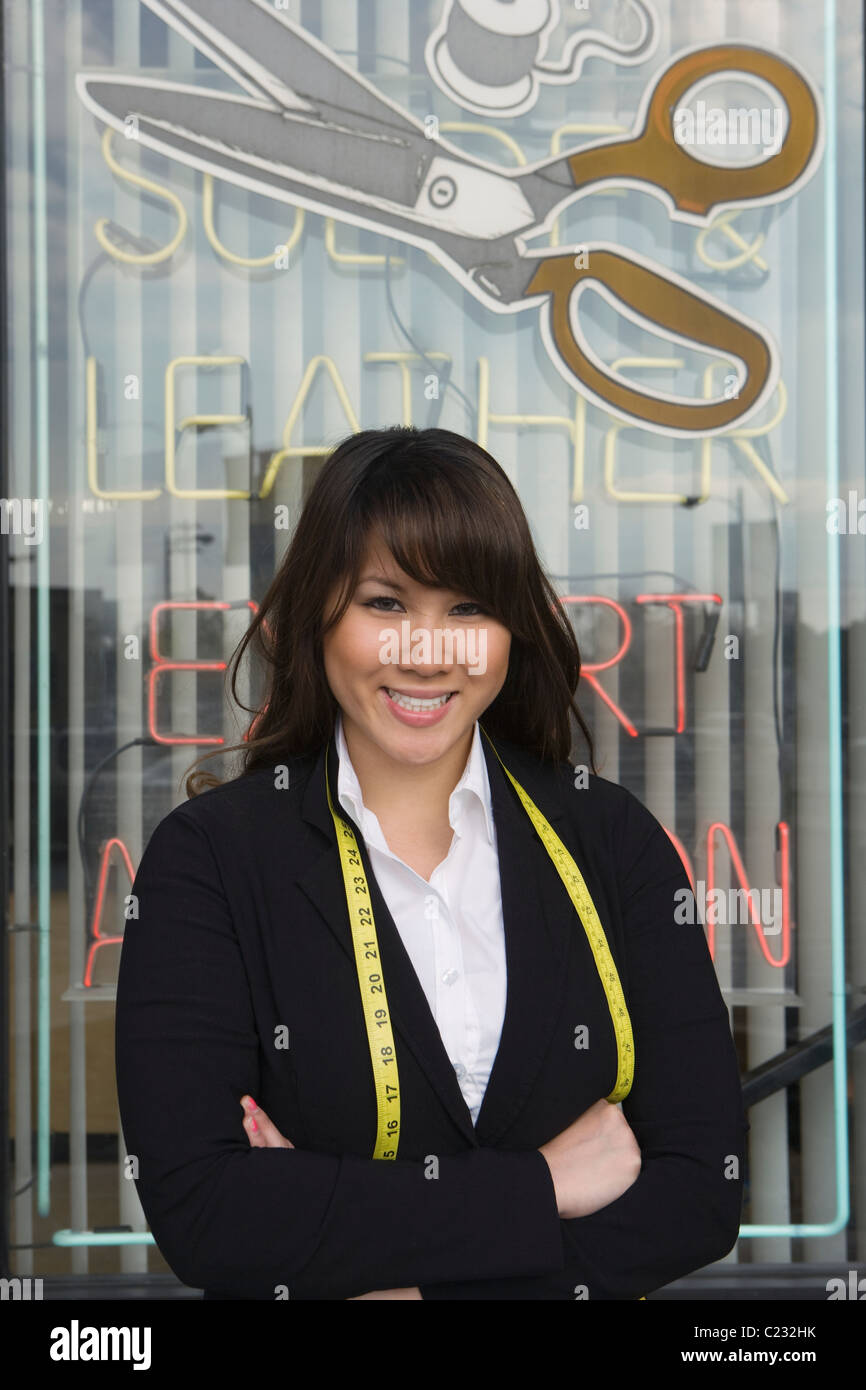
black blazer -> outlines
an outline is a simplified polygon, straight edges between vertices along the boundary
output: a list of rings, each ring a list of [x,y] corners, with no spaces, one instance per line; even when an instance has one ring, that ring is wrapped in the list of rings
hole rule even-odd
[[[549,1169],[537,1149],[614,1088],[617,1054],[610,1014],[588,942],[561,879],[484,737],[497,835],[507,959],[507,1003],[502,1038],[475,1128],[427,1001],[375,879],[360,831],[354,824],[369,880],[399,1067],[402,1130],[397,1160],[373,1160],[377,1106],[335,834],[324,790],[324,756],[288,760],[289,787],[277,789],[271,768],[234,780],[179,805],[156,826],[132,885],[139,913],[126,922],[117,989],[116,1060],[120,1112],[127,1151],[138,1158],[137,1190],[157,1245],[179,1279],[215,1298],[345,1299],[372,1290],[418,1285],[425,1299],[634,1299],[726,1255],[738,1238],[746,1124],[735,1048],[702,926],[674,923],[675,890],[689,885],[681,861],[662,827],[632,793],[600,776],[576,790],[569,764],[546,765],[515,745],[495,739],[504,762],[549,820],[581,869],[600,916],[623,986],[634,1034],[636,1079],[622,1108],[643,1153],[641,1173],[626,1193],[589,1217],[560,1219]],[[251,1149],[243,1129],[240,1097],[249,1091],[295,1148]],[[338,751],[332,737],[328,761],[333,805],[337,808]],[[578,1026],[587,1026],[589,1047],[574,1046]]]

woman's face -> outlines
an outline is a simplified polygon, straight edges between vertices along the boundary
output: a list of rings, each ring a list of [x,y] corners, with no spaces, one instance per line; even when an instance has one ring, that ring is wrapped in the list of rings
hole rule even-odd
[[[508,628],[481,610],[471,595],[423,586],[401,570],[388,549],[371,545],[366,552],[358,586],[341,620],[322,640],[327,681],[340,707],[348,738],[360,739],[395,761],[420,765],[435,762],[467,740],[474,723],[497,696],[506,679],[511,639]],[[329,595],[327,613],[332,612],[339,597],[339,585]],[[406,707],[411,696],[429,703]],[[436,697],[451,697],[440,705]]]

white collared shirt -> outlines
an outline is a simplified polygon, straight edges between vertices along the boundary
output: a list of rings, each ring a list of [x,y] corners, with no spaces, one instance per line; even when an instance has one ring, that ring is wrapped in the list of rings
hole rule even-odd
[[[335,727],[339,760],[338,801],[362,831],[375,877],[426,996],[474,1124],[478,1116],[500,1040],[506,1005],[506,957],[496,836],[488,774],[477,720],[467,766],[449,798],[449,820],[454,832],[449,852],[427,881],[389,849],[376,814],[364,806],[360,785],[350,759],[339,710]]]

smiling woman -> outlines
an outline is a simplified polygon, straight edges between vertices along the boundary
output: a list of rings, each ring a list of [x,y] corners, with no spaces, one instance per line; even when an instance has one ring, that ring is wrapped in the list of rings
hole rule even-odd
[[[424,696],[448,692],[439,676],[442,662],[378,660],[383,632],[408,617],[410,628],[430,633],[432,657],[436,656],[436,633],[447,656],[446,630],[463,632],[468,657],[485,643],[494,672],[468,660],[460,678],[459,704],[475,713],[458,716],[464,734],[483,710],[488,731],[535,749],[540,758],[567,759],[572,746],[571,713],[592,750],[591,734],[573,698],[580,674],[580,655],[573,629],[539,563],[520,501],[504,471],[479,444],[446,430],[396,427],[355,433],[335,448],[310,494],[282,564],[232,660],[232,695],[239,702],[236,675],[248,647],[270,675],[265,698],[244,745],[244,771],[273,765],[275,754],[303,755],[319,749],[331,737],[338,708],[348,715],[340,695],[353,703],[382,691],[375,707],[385,713],[389,681],[400,694]],[[218,780],[196,767],[186,786],[192,794]],[[404,736],[394,750],[414,760],[418,743]],[[445,748],[454,734],[443,734],[430,750]],[[346,658],[327,661],[335,641]],[[385,725],[389,739],[401,737],[393,721]]]
[[[665,830],[631,793],[596,774],[591,735],[575,702],[581,654],[563,607],[539,563],[523,509],[505,473],[482,447],[449,431],[396,427],[351,435],[330,454],[307,500],[283,563],[233,659],[232,690],[247,649],[263,663],[267,680],[241,752],[240,774],[223,783],[197,765],[187,776],[188,799],[155,828],[132,888],[140,907],[124,936],[117,994],[117,1088],[127,1148],[139,1156],[138,1192],[158,1245],[178,1277],[214,1298],[634,1299],[727,1253],[738,1236],[746,1123],[729,1021],[700,923],[675,924],[675,905],[689,880]],[[574,777],[572,741],[578,730],[587,743],[592,774]]]

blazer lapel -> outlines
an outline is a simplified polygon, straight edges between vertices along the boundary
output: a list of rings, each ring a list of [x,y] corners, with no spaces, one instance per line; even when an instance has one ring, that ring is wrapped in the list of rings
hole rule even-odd
[[[480,1145],[492,1145],[505,1133],[528,1098],[548,1049],[553,1029],[558,1024],[562,995],[566,978],[566,952],[577,921],[574,908],[554,866],[491,746],[482,734],[491,790],[498,851],[507,969],[506,1009],[500,1043],[474,1130]],[[555,772],[514,745],[494,739],[502,761],[553,826],[565,817]]]
[[[492,1144],[508,1127],[528,1097],[546,1053],[557,1018],[565,977],[565,955],[576,920],[568,895],[488,741],[482,733],[497,840],[507,968],[506,1008],[500,1044],[475,1127],[430,1006],[374,875],[361,831],[337,800],[338,754],[334,735],[328,746],[328,774],[333,806],[354,828],[369,885],[388,1001],[395,1030],[414,1055],[462,1136],[471,1144]],[[329,840],[323,851],[295,880],[326,923],[355,969],[355,958],[336,836],[325,792],[325,753],[323,748],[313,766],[302,798],[301,815]],[[504,763],[553,825],[565,815],[554,772],[515,746],[495,740]]]

